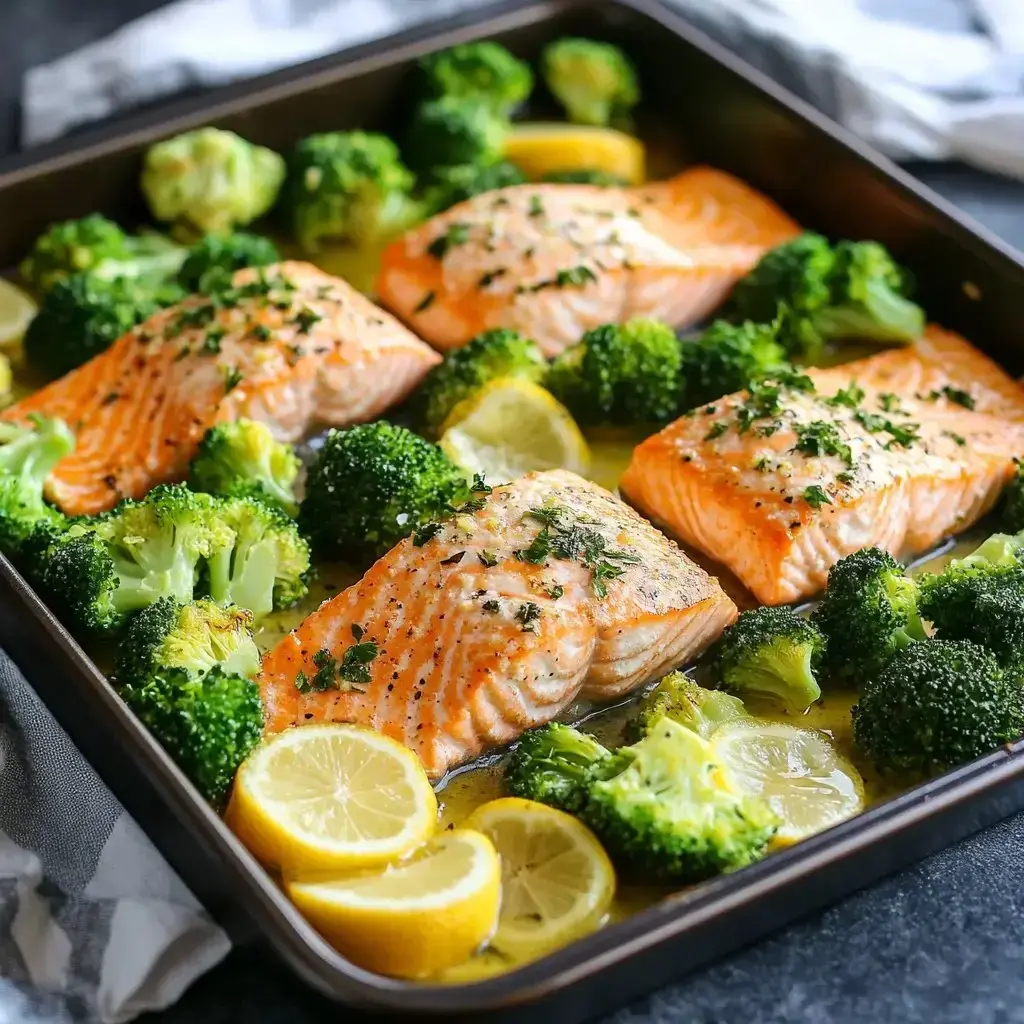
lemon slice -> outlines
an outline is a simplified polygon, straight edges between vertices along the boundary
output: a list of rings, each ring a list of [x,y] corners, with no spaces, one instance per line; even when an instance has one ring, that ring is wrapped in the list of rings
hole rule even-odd
[[[238,771],[227,816],[228,823],[255,856],[267,866],[295,872],[306,870],[350,870],[379,865],[402,856],[427,839],[437,824],[437,800],[417,756],[401,744],[367,729],[343,723],[301,726],[278,734],[258,746]]]
[[[442,833],[407,860],[378,872],[326,881],[290,881],[285,884],[290,898],[324,937],[354,963],[378,973],[407,978],[425,977],[462,963],[486,943],[494,929],[501,898],[501,869],[495,848],[484,835],[467,829]]]
[[[864,806],[864,784],[855,767],[839,754],[826,736],[817,730],[755,719],[737,719],[723,725],[712,734],[710,742],[721,761],[730,770],[737,785],[743,792],[764,797],[783,823],[775,838],[776,845],[788,845],[858,813]]]
[[[38,307],[31,297],[24,291],[5,279],[0,278],[0,348],[10,347],[20,343],[30,322],[38,311]]]
[[[562,468],[584,475],[588,472],[590,454],[586,441],[568,410],[547,391],[533,382],[510,378],[498,378],[455,406],[441,428],[440,446],[453,461],[469,473],[482,473],[491,484],[506,483],[528,472]]]
[[[492,840],[501,859],[502,897],[499,924],[490,945],[504,955],[518,959],[534,958],[597,927],[606,915],[615,891],[615,875],[611,862],[595,836],[574,817],[544,805],[520,798],[502,798],[482,805],[468,818],[467,825],[484,833]]]
[[[507,137],[504,154],[507,160],[517,165],[529,179],[539,179],[552,172],[572,170],[600,170],[624,179],[631,184],[642,184],[645,179],[645,150],[643,144],[633,136],[610,128],[553,123],[524,123],[513,126]]]

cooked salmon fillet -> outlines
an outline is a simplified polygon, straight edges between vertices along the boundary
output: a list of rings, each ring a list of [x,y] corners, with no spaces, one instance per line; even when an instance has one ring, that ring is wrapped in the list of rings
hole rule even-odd
[[[687,558],[678,547],[610,493],[564,470],[529,475],[501,488],[441,526],[434,537],[407,538],[376,562],[358,583],[326,602],[264,657],[261,685],[268,731],[321,721],[352,721],[373,727],[414,749],[433,779],[491,746],[511,742],[526,729],[553,719],[579,695],[598,701],[614,699],[699,653],[736,616],[736,608],[714,580]],[[377,646],[361,682],[345,667],[358,661],[353,645],[372,643]]]
[[[230,292],[220,301],[194,296],[153,316],[89,362],[2,413],[4,419],[23,421],[34,412],[65,419],[77,432],[76,450],[58,464],[48,483],[48,497],[69,514],[93,514],[111,507],[122,497],[141,497],[156,484],[182,478],[203,434],[215,422],[246,417],[266,422],[280,440],[295,441],[318,424],[339,425],[372,419],[407,395],[440,357],[393,318],[341,280],[303,262],[286,262],[261,270],[240,271]]]
[[[562,184],[521,185],[486,193],[454,206],[391,244],[384,253],[376,290],[383,303],[438,349],[458,348],[484,329],[513,328],[535,339],[548,356],[557,355],[592,327],[635,317],[655,317],[681,328],[696,322],[718,306],[734,283],[753,267],[764,252],[799,233],[797,225],[765,197],[723,172],[702,167],[689,170],[668,181],[634,189]]]
[[[728,396],[676,421],[637,447],[619,487],[630,502],[683,541],[729,567],[761,603],[792,603],[820,591],[834,562],[864,546],[878,546],[904,559],[925,552],[949,535],[965,529],[989,510],[1014,470],[1014,456],[1024,453],[1024,421],[1020,420],[1020,388],[999,369],[956,336],[932,328],[919,346],[812,373],[813,390],[765,388]],[[1003,417],[1010,406],[1018,411],[1017,423]]]

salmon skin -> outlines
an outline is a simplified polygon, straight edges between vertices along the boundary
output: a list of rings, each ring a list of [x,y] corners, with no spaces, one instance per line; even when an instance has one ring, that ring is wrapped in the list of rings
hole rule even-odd
[[[635,317],[655,317],[681,328],[699,321],[719,305],[734,283],[755,265],[763,253],[800,233],[797,225],[765,197],[723,172],[702,167],[686,171],[668,181],[632,189],[563,184],[520,185],[482,194],[447,210],[390,245],[384,253],[376,290],[383,303],[438,349],[458,348],[484,329],[512,328],[536,340],[547,356],[556,356],[590,328]]]
[[[552,720],[579,695],[602,702],[621,696],[697,654],[736,617],[736,608],[717,583],[652,526],[607,491],[567,471],[530,474],[475,501],[429,535],[406,538],[373,565],[360,582],[326,602],[264,657],[261,685],[268,731],[322,721],[351,721],[370,726],[415,750],[433,779],[491,747],[513,741],[526,729]]]
[[[2,419],[24,421],[32,414],[61,417],[77,431],[76,450],[58,464],[48,483],[48,497],[68,514],[94,514],[110,508],[123,497],[139,498],[159,483],[182,479],[203,433],[216,422],[245,417],[268,423],[278,440],[296,441],[317,425],[341,425],[372,419],[409,394],[440,357],[406,328],[343,281],[303,262],[285,262],[267,268],[240,271],[231,290],[215,299],[195,295],[151,317],[92,360],[2,413]]]
[[[679,419],[638,446],[619,486],[629,502],[689,545],[730,568],[762,604],[790,603],[813,595],[825,585],[829,568],[839,559],[866,546],[877,546],[905,559],[926,552],[944,538],[968,527],[990,509],[1014,470],[1014,457],[1024,452],[1024,391],[1007,375],[958,336],[931,327],[919,344],[834,368],[809,372],[805,388],[765,385],[718,400]]]

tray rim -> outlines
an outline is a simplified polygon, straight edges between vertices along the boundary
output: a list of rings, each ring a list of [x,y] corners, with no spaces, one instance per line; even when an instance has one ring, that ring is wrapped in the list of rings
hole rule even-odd
[[[717,877],[692,890],[679,893],[519,968],[477,981],[446,985],[398,981],[365,971],[340,956],[313,929],[200,795],[150,734],[125,708],[108,680],[7,558],[0,555],[0,578],[21,603],[14,613],[29,616],[78,671],[74,684],[100,703],[117,741],[124,744],[166,806],[231,876],[232,894],[257,900],[246,909],[261,933],[288,965],[320,992],[354,1005],[395,1011],[445,1013],[502,1009],[548,997],[602,970],[659,945],[740,904],[755,902],[826,865],[841,863],[919,823],[1024,777],[1024,739],[919,785],[820,834],[731,875]],[[172,103],[0,161],[0,191],[45,173],[90,162],[118,151],[272,101],[414,58],[440,45],[542,23],[570,9],[591,7],[589,0],[499,0],[436,22],[430,22],[308,62]],[[1024,273],[1023,254],[843,128],[721,46],[659,0],[599,0],[603,7],[624,8],[651,20],[733,72],[775,104],[846,147],[877,174],[940,217],[980,257],[1007,261]]]

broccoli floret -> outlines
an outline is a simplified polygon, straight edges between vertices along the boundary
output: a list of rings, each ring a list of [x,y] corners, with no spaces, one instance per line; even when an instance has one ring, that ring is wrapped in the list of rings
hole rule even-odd
[[[160,743],[206,799],[219,809],[223,806],[238,768],[259,741],[263,727],[263,710],[258,687],[252,680],[217,667],[198,676],[181,669],[168,669],[139,683],[125,686],[121,694],[127,705]]]
[[[492,164],[465,164],[434,169],[424,197],[425,212],[429,215],[433,215],[480,194],[525,183],[527,179],[520,169],[507,161],[499,161]]]
[[[552,171],[544,175],[542,179],[544,182],[574,184],[584,184],[602,187],[621,187],[626,186],[630,183],[623,177],[597,169],[565,169],[567,170]]]
[[[202,562],[216,551],[231,548],[235,536],[217,514],[217,498],[192,493],[181,485],[160,485],[140,501],[126,499],[109,512],[92,519],[75,520],[49,546],[41,570],[42,584],[74,624],[90,632],[109,633],[118,630],[131,614],[166,597],[183,604],[192,600]]]
[[[297,515],[298,504],[294,491],[294,486],[301,464],[290,445],[276,440],[268,426],[256,421],[242,419],[215,425],[204,436],[191,463],[188,483],[191,490],[233,497],[251,497],[276,506],[290,516]]]
[[[622,324],[606,324],[586,332],[579,343],[563,352],[552,364],[546,385],[572,412],[581,423],[635,424],[667,421],[678,413],[683,359],[681,344],[670,327],[656,320],[634,319]]]
[[[31,367],[51,378],[59,377],[90,360],[161,308],[183,297],[184,293],[172,286],[164,286],[157,292],[145,283],[129,278],[102,279],[91,273],[80,273],[60,280],[46,293],[39,311],[30,323],[24,339],[25,356]]]
[[[788,608],[766,606],[742,612],[736,622],[725,630],[715,648],[714,663],[721,685],[732,692],[765,696],[778,700],[791,712],[800,713],[821,697],[821,691],[814,673],[819,669],[826,647],[825,637],[817,625]]]
[[[912,645],[894,654],[879,676],[869,681],[853,711],[854,740],[858,748],[879,768],[929,774],[967,762],[1019,737],[1024,729],[1024,716],[1019,679],[1001,669],[994,654],[968,641],[938,639]]]
[[[295,522],[278,509],[250,497],[217,499],[217,519],[233,532],[233,542],[212,552],[206,563],[203,574],[203,591],[219,603],[249,609],[258,621],[272,611],[292,606],[307,593],[310,568],[310,551]]]
[[[140,185],[153,215],[158,221],[172,223],[177,234],[188,237],[212,233],[223,234],[254,221],[273,206],[285,177],[285,162],[277,152],[251,143],[232,132],[204,126],[155,144],[146,151]]]
[[[329,432],[308,475],[299,520],[320,558],[348,559],[361,563],[379,556],[420,527],[443,516],[449,507],[467,499],[469,491],[463,472],[437,447],[411,431],[382,420],[369,424]]]
[[[181,605],[165,597],[134,615],[118,648],[115,677],[120,686],[141,685],[152,676],[169,669],[182,669],[193,675],[202,674],[218,666],[228,673],[254,678],[260,671],[260,655],[252,635],[253,613],[237,607],[222,607],[207,599]]]
[[[783,349],[777,341],[777,322],[758,323],[746,322],[736,325],[720,320],[713,322],[695,341],[682,343],[682,377],[685,408],[693,408],[748,387],[751,383],[790,369]]]
[[[460,45],[421,58],[420,67],[427,94],[433,97],[447,96],[480,100],[498,113],[506,116],[526,100],[533,88],[533,74],[528,64],[517,59],[504,47],[492,41],[479,41]]]
[[[915,581],[904,574],[904,567],[887,553],[877,548],[865,548],[838,561],[830,570],[824,597],[811,618],[827,639],[825,665],[830,678],[860,685],[873,678],[895,652],[917,640],[926,639],[918,607],[919,589]]]
[[[402,231],[420,216],[420,209],[408,196],[414,183],[414,176],[402,162],[397,146],[384,135],[355,131],[315,134],[300,140],[290,156],[283,204],[295,235],[304,249],[316,252],[324,239],[369,243]]]
[[[228,285],[234,272],[242,268],[264,266],[277,262],[281,258],[272,240],[260,235],[238,231],[225,236],[219,235],[207,235],[187,250],[187,254],[178,274],[178,281],[186,291],[208,293],[221,290]]]
[[[1003,490],[996,512],[996,518],[1002,530],[1008,533],[1015,534],[1024,531],[1024,460],[1017,459],[1015,473]]]
[[[924,311],[908,299],[909,279],[883,246],[872,242],[841,242],[833,248],[821,235],[806,233],[766,253],[752,271],[736,285],[730,302],[733,317],[761,321],[773,320],[781,305],[785,310],[780,337],[791,357],[814,363],[824,342],[852,338],[886,343],[910,342],[919,336],[924,326]]]
[[[553,722],[524,733],[510,757],[504,776],[505,789],[512,795],[544,803],[571,813],[578,813],[585,802],[588,786],[601,772],[616,763],[615,755],[592,737],[564,724]]]
[[[605,126],[614,120],[625,120],[641,97],[635,67],[619,48],[611,44],[583,38],[566,37],[549,44],[542,53],[542,74],[550,91],[565,109],[571,121],[582,124]]]
[[[29,427],[6,422],[0,423],[0,551],[13,556],[21,556],[26,542],[43,523],[61,527],[65,521],[63,515],[44,500],[44,486],[49,475],[59,461],[73,451],[76,438],[63,420],[35,416]]]
[[[423,422],[435,433],[457,404],[491,381],[501,377],[512,377],[539,382],[544,380],[548,367],[541,351],[535,342],[510,329],[496,329],[479,334],[464,346],[448,353],[442,363],[435,367],[427,374],[415,399]]]
[[[469,164],[486,165],[495,163],[500,159],[509,127],[507,119],[479,100],[446,96],[422,103],[415,111],[409,128],[405,150],[412,167],[421,172],[429,172],[438,168]]]
[[[652,725],[665,715],[706,739],[720,726],[727,722],[748,716],[743,701],[737,697],[723,691],[706,689],[678,670],[663,678],[656,687],[642,698],[632,732],[639,737],[646,734]]]
[[[581,815],[624,869],[638,877],[684,883],[696,882],[721,872],[746,865],[760,857],[779,825],[778,818],[763,800],[740,794],[725,769],[714,761],[713,750],[707,741],[667,716],[652,724],[644,740],[617,752],[619,764],[626,766],[616,774],[591,782]]]

